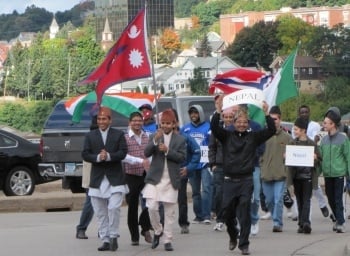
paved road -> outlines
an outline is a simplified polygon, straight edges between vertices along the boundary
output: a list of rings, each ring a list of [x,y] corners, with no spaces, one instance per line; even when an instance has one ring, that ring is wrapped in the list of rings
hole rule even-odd
[[[117,252],[98,252],[97,248],[100,244],[97,234],[96,220],[94,220],[88,230],[89,240],[75,240],[75,226],[79,217],[80,211],[52,212],[7,212],[0,213],[0,247],[1,255],[21,256],[25,255],[46,256],[88,256],[92,255],[145,256],[153,256],[169,254],[182,256],[241,255],[239,250],[228,251],[228,237],[226,232],[216,232],[212,230],[213,225],[195,224],[190,225],[190,234],[180,234],[178,226],[174,225],[174,240],[173,244],[175,251],[171,252],[165,252],[162,245],[153,251],[142,239],[139,246],[131,246],[129,234],[126,223],[126,217],[127,207],[122,207],[121,236],[119,240],[119,248]],[[329,256],[337,255],[341,256],[350,255],[348,251],[350,247],[350,227],[348,219],[348,233],[339,234],[332,232],[332,224],[329,218],[324,218],[317,206],[316,202],[313,202],[312,233],[308,235],[296,233],[297,226],[295,221],[284,217],[284,233],[273,233],[271,220],[260,221],[260,233],[255,237],[250,237],[251,244],[250,248],[252,255],[267,256],[302,255]],[[19,201],[28,200],[34,205],[37,199],[46,197],[39,192],[30,197],[23,198]],[[60,196],[66,197],[66,201],[71,200],[71,195],[67,197],[69,193],[51,192],[56,195],[56,199],[50,198],[50,201],[61,200]],[[0,194],[0,206],[5,199]],[[346,209],[350,209],[349,200]],[[41,199],[41,205],[45,199]]]

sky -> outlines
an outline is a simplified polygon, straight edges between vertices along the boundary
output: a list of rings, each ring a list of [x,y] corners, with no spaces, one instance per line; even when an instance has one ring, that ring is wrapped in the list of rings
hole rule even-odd
[[[79,4],[80,0],[0,0],[0,14],[8,14],[12,13],[16,9],[19,14],[24,13],[25,9],[29,6],[34,5],[40,8],[44,8],[48,11],[54,13],[58,11],[63,11],[70,10],[74,5]]]

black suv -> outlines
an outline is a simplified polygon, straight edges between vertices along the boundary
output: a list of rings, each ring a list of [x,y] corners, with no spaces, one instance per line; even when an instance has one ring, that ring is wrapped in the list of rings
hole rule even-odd
[[[31,195],[35,189],[35,185],[50,181],[44,179],[39,175],[38,166],[41,159],[39,152],[39,144],[35,144],[23,138],[9,132],[0,129],[0,188],[6,196],[18,196]]]

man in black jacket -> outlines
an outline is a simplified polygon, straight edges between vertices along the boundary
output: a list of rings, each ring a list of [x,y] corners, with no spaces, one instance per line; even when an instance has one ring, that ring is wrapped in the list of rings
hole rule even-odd
[[[127,153],[127,146],[123,131],[111,128],[111,110],[105,107],[101,107],[97,116],[97,124],[99,128],[91,131],[86,135],[82,155],[83,160],[92,163],[89,190],[89,196],[91,196],[91,202],[98,220],[99,226],[99,237],[103,242],[102,246],[98,248],[99,252],[108,250],[115,251],[118,247],[117,238],[119,235],[119,228],[120,210],[123,200],[123,195],[128,192],[123,171],[121,162],[125,157]]]
[[[245,110],[238,110],[234,118],[235,131],[229,131],[220,126],[220,115],[222,108],[222,100],[223,96],[220,96],[219,102],[216,106],[216,112],[213,116],[211,122],[211,130],[215,137],[222,143],[223,151],[223,168],[224,174],[223,197],[223,209],[225,222],[230,239],[229,245],[229,249],[233,250],[237,245],[238,234],[236,217],[238,217],[241,228],[239,238],[239,242],[238,246],[243,255],[249,255],[249,237],[251,225],[250,212],[251,200],[253,189],[253,175],[255,156],[257,147],[271,137],[276,131],[274,120],[267,114],[268,106],[264,101],[263,107],[266,117],[268,128],[255,132],[248,132],[249,125],[248,114]],[[238,207],[241,213],[237,215]]]

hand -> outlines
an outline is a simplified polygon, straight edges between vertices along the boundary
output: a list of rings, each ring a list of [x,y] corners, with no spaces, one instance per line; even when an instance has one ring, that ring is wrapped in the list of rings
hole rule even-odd
[[[268,115],[268,110],[269,106],[266,101],[263,101],[263,103],[262,107],[265,114],[266,115]]]
[[[187,174],[188,172],[186,167],[182,167],[184,168],[180,168],[180,176],[183,177],[187,176]]]
[[[163,136],[163,130],[162,129],[158,129],[155,134],[154,139],[155,142],[159,142],[160,138],[161,140]]]
[[[142,164],[145,171],[148,171],[150,167],[150,163],[149,158],[148,160],[147,158],[143,160]]]
[[[160,142],[158,146],[158,149],[162,152],[166,153],[168,151],[168,147],[162,142]]]
[[[103,148],[100,152],[100,160],[102,161],[106,161],[108,156],[108,154],[106,150],[104,149]]]
[[[223,103],[223,99],[224,95],[219,95],[217,99],[215,101],[215,105],[216,111],[217,113],[221,113],[222,111]]]

